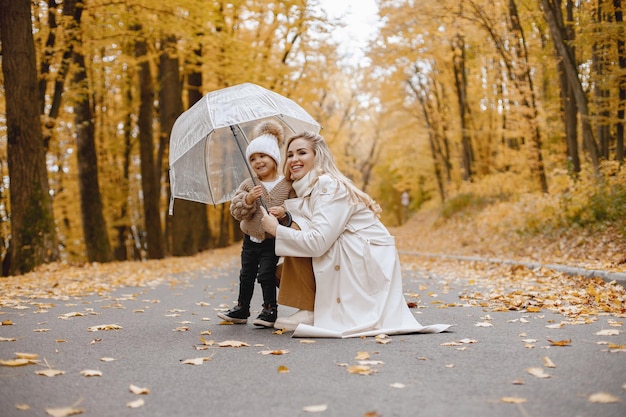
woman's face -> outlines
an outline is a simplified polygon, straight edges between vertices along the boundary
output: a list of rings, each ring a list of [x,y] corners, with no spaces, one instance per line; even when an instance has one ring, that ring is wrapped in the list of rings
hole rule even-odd
[[[293,179],[297,180],[305,176],[314,166],[315,155],[310,143],[310,142],[303,138],[299,138],[292,141],[289,145],[287,152],[287,159],[286,163]]]

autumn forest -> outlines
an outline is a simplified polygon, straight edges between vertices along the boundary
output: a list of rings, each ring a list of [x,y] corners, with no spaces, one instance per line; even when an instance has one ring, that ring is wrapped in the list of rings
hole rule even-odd
[[[392,227],[429,204],[448,216],[466,207],[506,201],[524,205],[520,228],[616,223],[626,232],[626,170],[624,166],[624,126],[626,122],[626,39],[621,0],[378,0],[379,19],[358,62],[351,58],[331,34],[342,22],[329,17],[315,0],[174,0],[0,0],[1,83],[0,99],[0,251],[4,276],[24,274],[42,264],[58,261],[73,263],[152,259],[192,255],[208,249],[228,246],[242,237],[225,204],[214,206],[176,199],[173,216],[168,214],[169,190],[168,149],[170,133],[177,117],[210,91],[250,81],[296,101],[316,119],[343,172],[383,206],[383,221]],[[409,206],[403,208],[401,195],[410,195]]]

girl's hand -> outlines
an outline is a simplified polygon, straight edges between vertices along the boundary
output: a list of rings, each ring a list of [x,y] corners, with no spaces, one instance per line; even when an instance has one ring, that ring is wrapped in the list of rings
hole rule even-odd
[[[263,192],[262,191],[262,185],[256,185],[256,186],[252,188],[246,197],[246,202],[248,205],[252,205],[256,199],[257,199],[262,196]]]
[[[281,206],[275,206],[269,208],[269,213],[273,215],[275,217],[279,219],[285,216],[285,212],[286,212],[285,208]]]
[[[269,234],[275,237],[276,235],[276,231],[278,227],[278,220],[273,215],[269,214],[265,208],[261,205],[261,209],[263,213],[263,216],[261,220],[262,225],[265,231]]]

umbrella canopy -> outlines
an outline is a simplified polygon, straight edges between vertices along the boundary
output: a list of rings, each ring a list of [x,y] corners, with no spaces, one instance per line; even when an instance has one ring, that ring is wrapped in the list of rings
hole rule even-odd
[[[171,214],[174,198],[184,199],[209,204],[219,204],[231,200],[239,184],[247,178],[252,176],[252,172],[245,157],[245,150],[249,142],[251,133],[257,124],[268,119],[274,119],[283,125],[286,137],[305,131],[320,132],[320,125],[297,103],[281,95],[251,83],[246,83],[210,92],[178,117],[171,131],[169,157],[171,194],[170,209]]]

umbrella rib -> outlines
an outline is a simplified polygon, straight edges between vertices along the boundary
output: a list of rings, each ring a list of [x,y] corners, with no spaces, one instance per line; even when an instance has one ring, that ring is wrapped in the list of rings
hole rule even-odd
[[[238,139],[238,136],[234,127],[235,125],[243,135],[246,142],[248,142],[247,138],[245,134],[238,123],[234,125],[230,125],[230,128],[233,134],[234,139],[240,152],[250,176],[252,181],[255,187],[257,183],[251,168],[246,159],[245,153],[241,146],[241,145]],[[263,197],[259,197],[262,206],[267,210]]]

